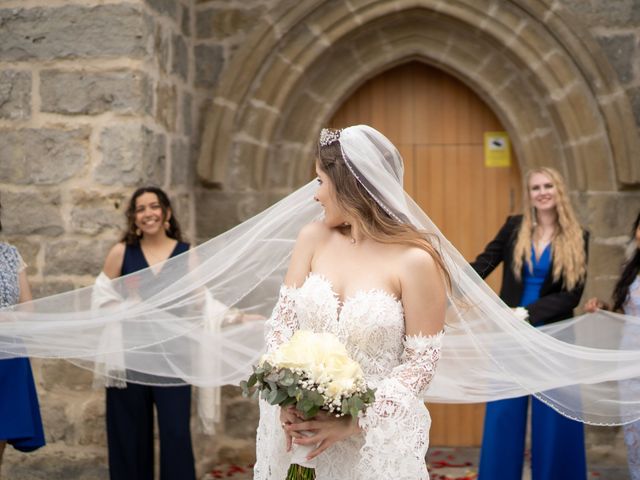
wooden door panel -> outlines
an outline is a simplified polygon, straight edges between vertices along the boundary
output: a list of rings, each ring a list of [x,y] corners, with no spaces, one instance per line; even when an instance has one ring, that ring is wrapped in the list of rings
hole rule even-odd
[[[398,148],[405,162],[405,189],[430,217],[436,225],[469,261],[473,259],[497,232],[508,214],[519,211],[520,199],[520,173],[514,157],[511,168],[486,168],[484,162],[484,132],[504,130],[497,117],[471,89],[447,73],[417,62],[412,62],[392,69],[365,83],[339,109],[329,125],[341,127],[362,123],[368,124],[384,133]],[[483,404],[459,405],[428,404],[432,419],[430,444],[434,446],[462,445],[480,445],[484,408]],[[501,270],[497,269],[487,281],[495,291],[499,288]]]

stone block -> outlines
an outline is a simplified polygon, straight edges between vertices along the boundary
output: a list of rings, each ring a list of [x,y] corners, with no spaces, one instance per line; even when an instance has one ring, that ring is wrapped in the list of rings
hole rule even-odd
[[[60,194],[56,192],[38,191],[34,192],[26,191],[20,192],[4,191],[2,195],[2,218],[3,234],[10,235],[26,235],[35,234],[53,236],[61,235],[65,230],[61,212],[61,201]]]
[[[21,120],[30,118],[31,114],[31,84],[32,78],[30,72],[25,72],[8,70],[0,72],[0,118],[12,120]]]
[[[640,194],[622,194],[592,193],[576,199],[575,205],[583,225],[590,230],[592,238],[603,238],[630,235],[632,226],[640,209]]]
[[[68,447],[57,451],[49,445],[45,450],[34,455],[25,455],[11,449],[6,449],[10,452],[6,457],[6,462],[3,462],[3,476],[9,479],[40,480],[67,480],[72,479],[95,480],[108,480],[109,476],[106,456],[105,452],[98,454],[92,451],[86,453],[77,451],[70,455]]]
[[[1,132],[0,137],[0,182],[30,185],[34,184],[45,185],[57,184],[78,175],[88,163],[89,155],[89,138],[90,132],[88,128],[68,131],[49,129],[27,129]]]
[[[139,8],[127,3],[89,7],[74,5],[52,8],[10,9],[0,9],[0,60],[11,61],[83,58],[118,57],[123,56],[141,58],[147,54],[147,40],[151,32],[151,21]]]
[[[269,206],[273,200],[266,192],[250,192],[244,193],[207,190],[201,190],[196,193],[196,230],[199,238],[210,238],[228,230],[243,221],[258,213]]]
[[[196,69],[195,76],[195,82],[196,86],[206,88],[214,88],[217,84],[219,76],[224,66],[224,59],[222,46],[218,45],[198,45],[194,48]]]
[[[71,440],[72,430],[66,411],[67,402],[56,395],[49,395],[39,387],[41,415],[45,424],[45,430],[46,438],[48,443],[55,442],[66,442]]]
[[[40,368],[40,385],[46,391],[55,391],[59,392],[66,391],[71,391],[82,392],[92,390],[93,374],[91,371],[76,366],[66,361],[60,360],[48,360],[41,363]]]
[[[32,294],[34,299],[41,298],[66,292],[73,290],[78,287],[70,281],[46,279],[42,281],[31,281]]]
[[[166,154],[165,135],[155,133],[141,125],[120,125],[106,128],[101,134],[99,148],[102,153],[101,161],[94,170],[94,177],[96,182],[108,185],[139,186],[143,184],[153,184],[160,185],[164,184],[165,174]]]
[[[254,438],[257,427],[259,415],[258,408],[254,401],[247,400],[240,400],[226,405],[224,418],[225,426],[225,434],[235,438],[249,440]]]
[[[183,37],[179,35],[172,35],[172,42],[173,46],[172,51],[172,65],[171,69],[172,73],[176,74],[183,78],[186,81],[188,77],[189,61],[189,54],[186,43]]]
[[[265,8],[263,6],[249,9],[227,8],[212,8],[199,11],[196,20],[196,38],[201,39],[210,39],[221,40],[236,36],[241,37],[254,27],[265,11]]]
[[[630,82],[633,78],[633,60],[636,40],[634,34],[626,34],[622,35],[601,36],[597,38],[607,57],[617,74],[620,82],[624,84]]]
[[[44,275],[84,275],[97,276],[101,270],[107,253],[112,246],[110,242],[97,242],[93,240],[87,240],[83,241],[72,239],[63,239],[49,242],[45,245],[45,260]]]
[[[593,241],[590,243],[589,258],[589,262],[588,266],[590,275],[609,275],[616,276],[620,274],[622,264],[625,260],[625,249],[624,245],[609,244]]]
[[[188,141],[183,140],[173,139],[171,146],[172,157],[171,164],[171,175],[170,184],[173,186],[192,186],[195,182],[195,166],[194,157]]]
[[[177,90],[175,85],[159,83],[156,89],[156,109],[155,116],[159,123],[172,132],[176,130],[177,107]]]
[[[146,2],[151,8],[159,13],[170,17],[177,21],[178,9],[178,4],[177,0],[146,0]]]
[[[56,70],[47,70],[42,72],[40,76],[41,110],[47,112],[66,114],[72,115],[76,114],[91,115],[107,112],[123,113],[127,114],[136,113],[150,113],[152,100],[150,82],[148,77],[145,73],[138,71],[129,71],[95,72],[79,71],[67,72]]]
[[[232,385],[225,385],[221,387],[221,397],[224,399],[239,399],[243,398],[242,396],[242,392],[240,388]]]
[[[172,195],[172,204],[175,215],[179,222],[185,241],[195,243],[195,238],[192,237],[191,224],[191,212],[192,196],[189,194],[179,194],[177,195]]]
[[[76,420],[77,426],[77,441],[79,445],[94,445],[106,447],[105,412],[105,402],[104,395],[102,394],[83,402],[80,411],[80,418]]]
[[[124,212],[126,209],[127,196],[121,193],[104,194],[94,191],[89,191],[82,189],[72,190],[72,200],[70,226],[74,232],[95,235],[107,230],[111,230],[119,232],[124,227],[126,222]]]
[[[631,26],[637,25],[640,20],[640,3],[634,0],[618,0],[614,1],[608,0],[563,0],[560,2],[574,14],[578,14],[580,20],[593,27],[608,27]]]
[[[604,427],[591,425],[585,425],[585,443],[588,453],[589,463],[597,465],[626,465],[627,461],[623,430],[622,426],[617,426],[613,427],[609,426]]]
[[[636,124],[640,129],[640,87],[636,87],[628,90],[628,94],[631,100],[632,108],[636,123]]]
[[[186,6],[181,5],[181,31],[185,36],[190,37],[191,35],[191,8]]]
[[[169,36],[164,31],[161,25],[157,23],[154,33],[154,50],[159,69],[163,73],[167,73],[169,70]]]
[[[187,92],[183,92],[182,99],[182,124],[183,132],[187,135],[191,135],[193,122],[192,117],[192,102],[193,100],[192,95]]]

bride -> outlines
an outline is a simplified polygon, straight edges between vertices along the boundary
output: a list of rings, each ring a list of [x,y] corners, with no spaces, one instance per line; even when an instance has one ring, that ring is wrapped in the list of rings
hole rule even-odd
[[[372,172],[387,181],[399,182],[403,175],[399,154],[391,142],[370,127],[360,126],[339,130],[323,130],[319,141],[316,168],[318,186],[314,198],[324,209],[323,220],[306,225],[299,233],[274,313],[267,323],[267,349],[273,349],[289,338],[296,329],[326,331],[336,334],[363,369],[368,385],[377,389],[375,402],[361,419],[320,415],[308,421],[298,418],[295,412],[260,401],[261,415],[257,440],[256,479],[284,479],[291,460],[292,445],[314,445],[308,460],[317,458],[315,465],[317,480],[341,479],[390,478],[418,480],[428,478],[425,461],[430,423],[429,414],[421,398],[433,378],[440,353],[447,299],[448,272],[436,249],[422,233],[400,220],[400,212],[394,213],[392,205],[385,204],[381,196],[370,193],[373,187],[361,181],[364,172]],[[359,154],[355,146],[368,146],[366,155]],[[303,436],[300,431],[310,431],[313,435]]]

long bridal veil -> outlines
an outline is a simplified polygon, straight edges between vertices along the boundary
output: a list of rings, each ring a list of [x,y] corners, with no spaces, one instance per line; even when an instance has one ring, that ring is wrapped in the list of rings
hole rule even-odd
[[[23,356],[64,359],[93,370],[113,385],[126,381],[145,384],[215,386],[237,383],[248,375],[264,350],[263,321],[273,309],[297,233],[304,224],[321,218],[321,210],[313,199],[315,186],[313,181],[251,219],[188,252],[162,264],[111,281],[102,275],[94,286],[0,310],[0,358]],[[640,418],[640,392],[628,385],[628,381],[640,376],[640,349],[623,349],[620,342],[626,330],[640,326],[640,319],[601,311],[537,329],[516,318],[513,313],[481,279],[402,188],[402,160],[397,150],[382,134],[367,126],[354,126],[341,131],[339,140],[345,160],[358,180],[391,216],[427,232],[441,252],[452,278],[442,356],[437,373],[426,395],[427,402],[472,403],[532,394],[568,417],[595,424],[622,424]]]

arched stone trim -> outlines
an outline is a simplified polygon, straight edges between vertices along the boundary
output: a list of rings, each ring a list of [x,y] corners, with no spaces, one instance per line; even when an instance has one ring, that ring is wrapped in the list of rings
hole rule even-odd
[[[346,98],[366,80],[391,67],[410,60],[423,61],[442,68],[470,86],[492,107],[510,132],[522,166],[552,165],[564,172],[572,190],[615,190],[621,184],[640,183],[640,163],[633,160],[633,153],[640,151],[634,121],[626,96],[596,43],[566,16],[559,3],[540,0],[440,0],[354,1],[340,3],[320,0],[308,0],[304,2],[282,3],[267,16],[224,71],[206,122],[198,168],[201,178],[220,183],[233,190],[257,189],[288,190],[308,179],[310,167],[303,159],[310,159],[317,133]]]

